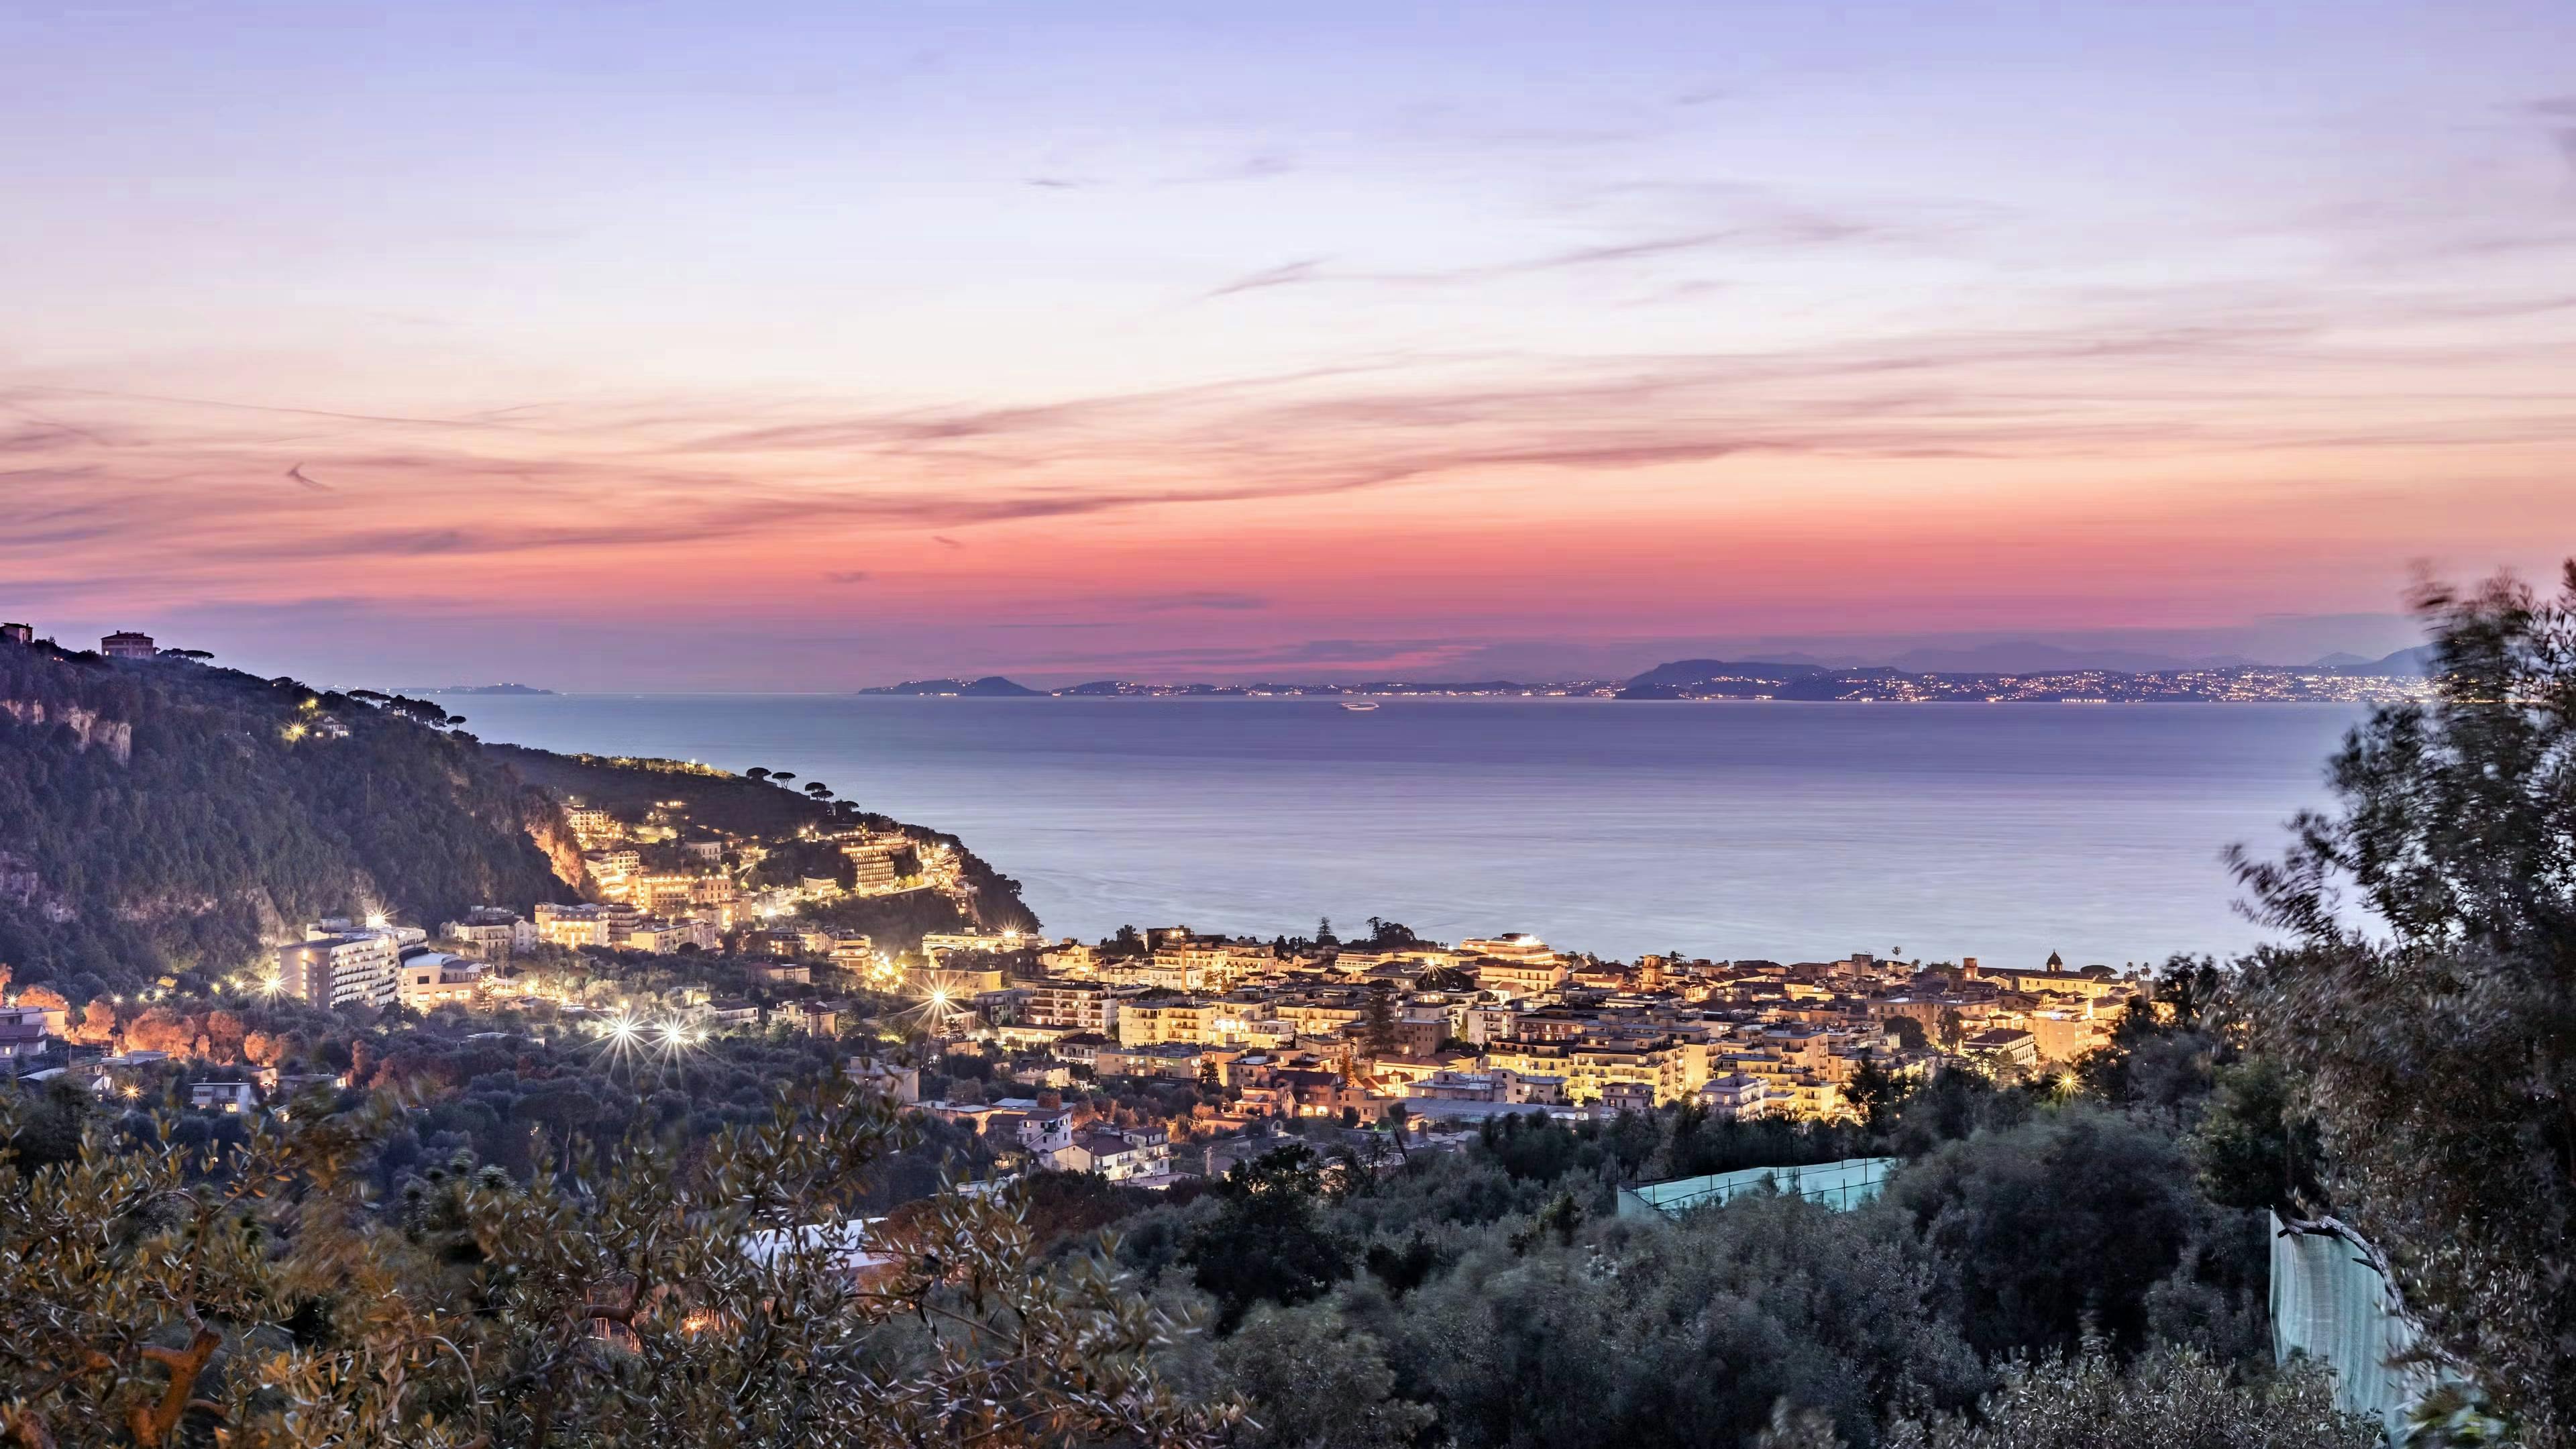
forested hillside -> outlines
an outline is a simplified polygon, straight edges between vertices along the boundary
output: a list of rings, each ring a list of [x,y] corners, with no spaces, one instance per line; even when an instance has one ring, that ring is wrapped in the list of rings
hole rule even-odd
[[[473,738],[436,727],[431,708],[360,698],[177,658],[110,660],[94,654],[0,640],[0,957],[21,985],[50,983],[73,999],[140,988],[167,974],[229,971],[316,915],[380,908],[404,921],[435,923],[471,905],[577,898],[560,870],[579,871],[553,800],[486,757]]]

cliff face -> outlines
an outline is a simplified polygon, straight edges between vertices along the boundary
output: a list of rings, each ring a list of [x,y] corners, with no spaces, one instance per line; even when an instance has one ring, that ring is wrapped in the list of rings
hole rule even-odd
[[[131,763],[131,726],[129,722],[104,720],[95,712],[75,705],[58,704],[52,707],[50,718],[71,729],[78,748],[86,750],[94,746],[104,749],[120,765]],[[41,728],[49,722],[48,704],[42,700],[0,699],[0,709],[20,725]]]
[[[0,896],[0,956],[22,984],[49,982],[73,997],[135,990],[176,972],[227,973],[318,915],[382,909],[402,922],[434,924],[479,903],[527,909],[539,900],[574,898],[559,867],[580,875],[558,807],[483,755],[476,743],[331,692],[173,659],[123,661],[0,640]]]

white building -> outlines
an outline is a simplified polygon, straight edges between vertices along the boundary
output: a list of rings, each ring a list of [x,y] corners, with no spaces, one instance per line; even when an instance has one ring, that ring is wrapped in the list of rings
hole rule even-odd
[[[257,1105],[257,1090],[250,1082],[199,1082],[190,1087],[190,1106],[200,1110],[216,1110],[237,1114],[252,1111]]]
[[[450,921],[441,927],[441,937],[471,946],[482,955],[505,957],[534,947],[541,940],[534,923],[505,908],[484,907],[471,910],[463,921]]]
[[[279,976],[283,990],[314,1006],[391,1005],[399,998],[396,946],[387,934],[359,933],[318,937],[278,948]]]

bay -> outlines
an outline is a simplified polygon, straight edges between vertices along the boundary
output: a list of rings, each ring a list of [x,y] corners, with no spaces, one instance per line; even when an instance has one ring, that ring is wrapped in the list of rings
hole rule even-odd
[[[1129,923],[1267,935],[1310,933],[1322,915],[1346,932],[1379,915],[1440,938],[1528,929],[1563,947],[1628,958],[1647,951],[1802,961],[1860,951],[2033,966],[2056,950],[2071,964],[2147,962],[2177,951],[2234,952],[2257,941],[2219,854],[2232,840],[2275,851],[2295,810],[2324,803],[2324,759],[2362,710],[2320,705],[2164,706],[1719,704],[1499,699],[1394,699],[1365,714],[1324,699],[960,699],[794,695],[565,696],[448,697],[484,738],[563,750],[652,755],[791,770],[883,814],[951,831],[1015,879],[1049,931],[1094,938]]]

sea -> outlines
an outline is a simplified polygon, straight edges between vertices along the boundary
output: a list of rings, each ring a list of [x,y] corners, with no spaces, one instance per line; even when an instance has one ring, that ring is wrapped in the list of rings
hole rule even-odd
[[[2220,855],[2231,842],[2277,854],[2295,811],[2327,804],[2323,764],[2362,710],[2330,705],[1897,705],[1399,698],[1357,713],[1328,698],[925,698],[792,695],[447,696],[481,737],[559,750],[660,756],[792,771],[874,811],[951,832],[1012,878],[1048,932],[1096,939],[1130,923],[1254,935],[1311,934],[1324,917],[1347,936],[1379,916],[1436,939],[1529,930],[1559,947],[1626,959],[1649,952],[1797,962],[1866,951],[1899,959],[2144,964],[2178,952],[2232,954],[2262,940]]]

